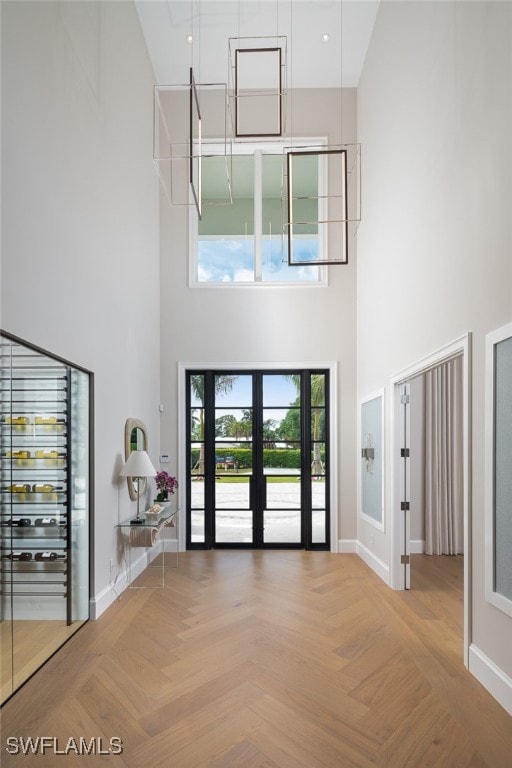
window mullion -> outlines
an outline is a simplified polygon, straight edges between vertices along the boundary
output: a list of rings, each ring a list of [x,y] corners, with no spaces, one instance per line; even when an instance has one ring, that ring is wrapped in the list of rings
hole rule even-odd
[[[254,155],[254,252],[255,256],[254,267],[254,276],[255,282],[262,282],[262,202],[263,196],[262,191],[262,150],[255,150]]]

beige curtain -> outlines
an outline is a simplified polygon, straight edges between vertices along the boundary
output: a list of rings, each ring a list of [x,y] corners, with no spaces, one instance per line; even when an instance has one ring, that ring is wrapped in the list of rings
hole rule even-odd
[[[425,553],[453,555],[463,553],[463,414],[462,357],[458,357],[430,371],[425,374]]]

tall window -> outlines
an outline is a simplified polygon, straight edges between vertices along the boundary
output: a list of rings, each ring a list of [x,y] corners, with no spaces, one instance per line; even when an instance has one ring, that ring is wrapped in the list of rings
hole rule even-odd
[[[226,176],[224,172],[224,159],[216,156],[202,157],[202,217],[200,221],[191,207],[191,284],[326,284],[327,268],[316,265],[288,266],[286,221],[287,211],[282,192],[286,187],[286,167],[282,144],[267,143],[259,147],[238,145],[230,163],[232,203],[228,203]],[[318,224],[321,191],[325,176],[321,158],[314,157],[306,168],[301,183],[302,206],[309,210],[308,221],[312,222],[295,241],[294,249],[300,248],[303,261],[318,260],[319,249],[326,248],[325,238]]]

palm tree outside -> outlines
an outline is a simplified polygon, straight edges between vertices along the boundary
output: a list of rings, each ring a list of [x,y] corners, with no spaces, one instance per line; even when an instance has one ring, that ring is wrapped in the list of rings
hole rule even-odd
[[[204,475],[204,463],[205,459],[204,452],[204,398],[205,378],[203,374],[195,374],[190,377],[190,388],[195,398],[201,405],[197,409],[199,412],[196,418],[194,433],[194,439],[200,442],[199,457],[193,469],[200,476]],[[224,394],[230,392],[238,376],[234,375],[215,375],[215,395]]]
[[[311,473],[313,477],[324,476],[325,467],[321,455],[321,444],[320,440],[322,432],[322,421],[324,418],[325,394],[325,378],[324,374],[311,374],[311,407],[313,424],[312,425],[313,455],[311,467]],[[294,383],[297,391],[297,398],[300,399],[301,380],[301,376],[297,374],[289,374],[285,376]]]

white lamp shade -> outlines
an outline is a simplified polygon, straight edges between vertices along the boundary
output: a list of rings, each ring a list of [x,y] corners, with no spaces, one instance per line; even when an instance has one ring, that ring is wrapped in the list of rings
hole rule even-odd
[[[148,477],[156,475],[156,471],[152,464],[147,452],[142,450],[133,450],[130,454],[120,473],[121,476],[126,477]]]

